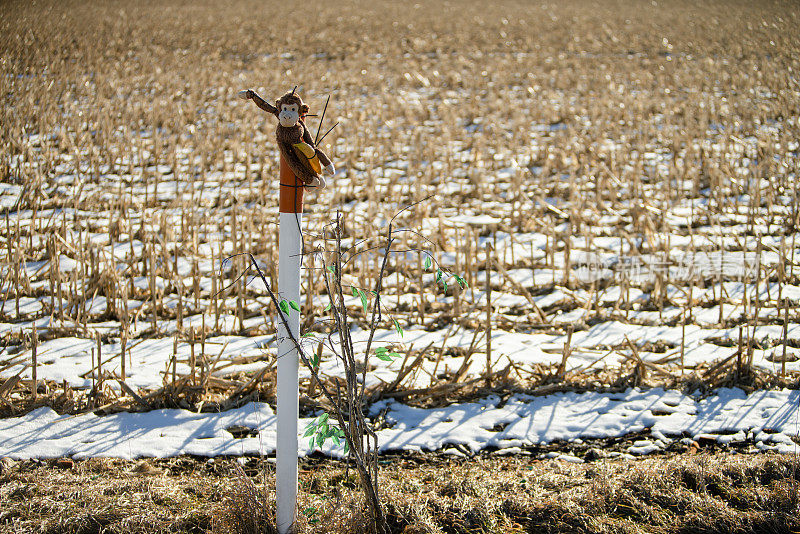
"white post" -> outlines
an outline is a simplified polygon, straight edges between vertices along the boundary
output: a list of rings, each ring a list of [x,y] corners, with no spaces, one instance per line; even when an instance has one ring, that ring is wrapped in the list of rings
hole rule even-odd
[[[278,320],[277,411],[276,484],[277,511],[275,515],[279,534],[290,534],[294,532],[298,481],[298,440],[299,384],[298,380],[299,356],[294,342],[285,329],[283,321]],[[300,302],[300,273],[302,254],[302,205],[303,189],[302,182],[295,177],[281,156],[280,175],[279,256],[278,269],[278,299]],[[299,339],[300,313],[290,307],[287,319],[289,328],[295,339]]]

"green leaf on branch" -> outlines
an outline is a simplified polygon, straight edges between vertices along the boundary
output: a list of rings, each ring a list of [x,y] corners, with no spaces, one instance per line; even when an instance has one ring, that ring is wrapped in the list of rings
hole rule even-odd
[[[311,362],[313,367],[315,367],[315,368],[319,366],[319,362],[320,358],[319,354],[313,354]]]
[[[393,319],[394,325],[398,333],[402,338],[404,333],[399,323],[396,319]]]
[[[323,311],[326,312],[330,310],[332,306],[330,302],[325,306]]]
[[[440,269],[437,269],[435,280],[438,282],[442,279],[443,273],[444,272]]]
[[[432,264],[432,262],[430,256],[426,256],[424,262],[424,266],[426,270],[429,270],[431,268]]]
[[[359,296],[359,292],[357,288],[356,287],[352,287],[352,294],[354,297],[358,297]]]
[[[389,362],[393,361],[393,359],[401,356],[401,354],[397,352],[391,351],[386,347],[378,347],[375,352],[378,359]]]
[[[443,286],[443,289],[446,294],[447,291],[447,286],[448,288],[446,281],[443,280],[442,282]]]
[[[332,266],[328,266],[327,268],[331,273],[335,273],[336,271],[336,269],[334,265],[330,265]]]
[[[303,334],[302,333],[301,337],[306,338],[314,337],[315,334],[312,332],[308,332]]]
[[[363,309],[366,314],[368,310],[368,300],[365,294],[360,292],[359,295],[361,299]]]
[[[320,522],[320,518],[316,517],[317,512],[318,514],[318,509],[312,506],[301,510],[301,513],[307,517],[310,524],[315,524]]]
[[[345,437],[344,431],[338,426],[331,424],[330,416],[326,411],[306,426],[304,438],[310,437],[309,443],[309,447],[312,451],[324,444],[327,439],[332,439],[337,446],[341,446],[342,442]]]
[[[289,302],[289,306],[293,309],[297,311],[300,311],[300,307],[298,303],[296,301],[292,300],[290,301]]]
[[[280,310],[287,314],[289,313],[289,305],[286,300],[282,300],[279,304],[279,308],[282,309]]]

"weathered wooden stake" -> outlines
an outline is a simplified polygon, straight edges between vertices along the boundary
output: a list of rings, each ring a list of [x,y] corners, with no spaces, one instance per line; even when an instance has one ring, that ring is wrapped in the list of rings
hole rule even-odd
[[[38,395],[37,362],[38,338],[38,333],[35,325],[32,330],[32,394],[34,399],[36,399]]]
[[[782,349],[781,370],[781,377],[785,379],[786,369],[786,364],[788,337],[788,322],[789,300],[787,297],[784,301],[784,308]]]
[[[486,304],[486,384],[487,388],[491,388],[491,374],[492,370],[491,355],[492,349],[491,345],[492,331],[492,325],[491,321],[492,315],[491,290],[491,283],[492,253],[492,246],[488,241],[485,246],[486,254],[485,282]]]

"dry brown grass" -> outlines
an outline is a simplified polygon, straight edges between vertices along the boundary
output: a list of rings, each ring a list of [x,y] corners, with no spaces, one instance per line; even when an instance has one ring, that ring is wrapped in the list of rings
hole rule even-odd
[[[267,494],[265,488],[260,488],[251,480],[238,463],[232,463],[232,476],[227,485],[225,496],[222,505],[214,516],[213,527],[214,531],[234,534],[277,534],[274,515],[275,505],[275,499]]]
[[[2,506],[0,528],[2,532],[38,532],[51,534],[70,533],[133,533],[204,532],[211,526],[211,514],[206,503],[220,499],[219,489],[208,485],[209,480],[200,476],[195,465],[189,470],[180,470],[178,463],[172,466],[173,471],[144,462],[128,462],[101,459],[82,462],[63,460],[56,462],[28,462],[11,467],[12,462],[5,460],[0,486]]]
[[[791,533],[800,528],[796,459],[783,456],[702,453],[622,461],[603,460],[587,464],[487,456],[470,459],[409,456],[388,461],[381,470],[383,496],[392,533],[641,533]],[[232,467],[226,458],[213,461],[183,459],[128,461],[92,460],[58,467],[55,462],[23,462],[5,466],[0,476],[0,532],[92,533],[134,532],[197,533],[201,532],[228,533],[274,532],[271,467],[256,459],[249,460],[244,470]],[[355,477],[334,461],[306,465],[301,471],[299,503],[299,532],[348,534],[363,532],[364,512]]]

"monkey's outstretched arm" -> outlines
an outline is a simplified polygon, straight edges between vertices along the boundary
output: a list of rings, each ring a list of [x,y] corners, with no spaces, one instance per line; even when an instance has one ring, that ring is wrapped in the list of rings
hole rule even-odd
[[[260,97],[258,94],[253,91],[248,89],[248,90],[239,92],[240,97],[246,99],[252,99],[255,104],[261,109],[278,117],[279,111],[273,106]]]
[[[254,93],[253,100],[256,105],[261,109],[267,112],[276,116],[277,117],[279,113],[278,109],[273,106],[264,100],[258,95]]]

